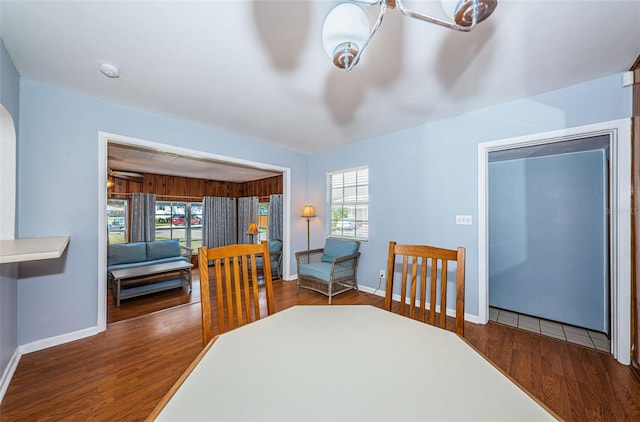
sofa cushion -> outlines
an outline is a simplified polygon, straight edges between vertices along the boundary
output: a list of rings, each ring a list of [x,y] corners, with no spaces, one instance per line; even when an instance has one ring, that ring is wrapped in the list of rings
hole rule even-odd
[[[145,242],[134,242],[136,243],[116,244],[108,245],[107,251],[108,249],[107,265],[125,264],[146,261],[147,259],[146,247]]]
[[[328,238],[326,241],[323,253],[322,261],[331,263],[333,259],[353,254],[357,252],[359,246],[358,242],[338,239]]]
[[[175,262],[182,261],[190,263],[190,259],[184,256],[181,255],[176,257],[171,257],[160,259],[149,261],[144,262],[143,264],[147,265],[164,263],[167,262]]]
[[[312,277],[326,282],[330,281],[331,270],[332,264],[325,262],[315,262],[317,263],[301,264],[299,266],[299,271],[300,275]]]
[[[172,240],[147,242],[146,247],[147,259],[149,261],[180,256],[180,248],[179,241],[175,239]]]
[[[137,262],[122,264],[116,264],[107,266],[107,272],[110,273],[113,271],[122,269],[139,267],[142,266],[158,264],[169,262],[175,262],[182,261],[190,263],[190,261],[187,257],[181,256],[173,257],[156,260],[150,261],[145,261]]]
[[[282,245],[283,245],[281,240],[269,240],[268,244],[268,248],[270,252],[278,252],[282,250]]]

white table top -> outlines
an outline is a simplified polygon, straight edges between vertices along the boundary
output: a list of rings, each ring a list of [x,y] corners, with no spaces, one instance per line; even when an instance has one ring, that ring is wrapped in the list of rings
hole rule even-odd
[[[242,420],[251,421],[301,421],[306,420],[327,421],[344,420],[413,421],[417,420],[512,421],[555,420],[548,412],[455,334],[370,306],[335,306],[297,306],[221,335],[205,355],[158,416],[157,420],[168,421]]]

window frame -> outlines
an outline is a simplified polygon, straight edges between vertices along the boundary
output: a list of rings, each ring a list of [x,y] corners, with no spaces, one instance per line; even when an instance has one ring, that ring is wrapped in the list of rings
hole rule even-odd
[[[342,170],[327,172],[326,191],[327,189],[327,207],[328,211],[327,228],[328,237],[362,241],[366,242],[369,238],[369,166],[361,166]],[[345,213],[349,214],[346,221],[349,222],[353,221],[353,229],[346,229],[342,226],[339,230],[337,226],[339,221],[345,220]],[[346,174],[355,172],[355,184],[348,184],[343,181]],[[332,182],[334,177],[342,175],[343,180],[340,186],[333,186]],[[354,189],[355,193],[351,196],[354,200],[344,200],[347,198],[346,189]],[[341,194],[340,198],[334,198],[333,194],[336,189],[341,189]],[[341,208],[341,218],[335,218],[335,210]],[[366,174],[362,176],[360,172],[366,169]],[[359,178],[365,177],[364,184]],[[360,191],[364,188],[366,188],[365,192]],[[353,234],[349,233],[353,230]]]
[[[257,224],[259,231],[257,238],[258,242],[265,241],[269,241],[268,224],[268,214],[270,199],[264,200],[259,200],[258,211],[258,219]],[[262,213],[264,209],[265,213]]]
[[[120,244],[129,242],[129,200],[124,199],[107,198],[107,244]],[[116,207],[118,206],[123,206],[124,210],[123,215],[109,216],[109,207]],[[112,242],[112,234],[117,232],[122,232],[122,242]],[[117,224],[123,228],[121,229],[117,229],[110,227],[115,219],[122,219],[123,225]]]
[[[193,230],[198,229],[202,230],[202,202],[172,201],[157,201],[155,214],[156,224],[155,230],[157,238],[158,231],[168,233],[168,239],[174,239],[179,240],[180,245],[192,249],[192,254],[196,254],[199,246],[194,247],[193,242]],[[157,226],[158,217],[164,214],[158,214],[158,205],[170,207],[168,226]],[[174,215],[184,215],[184,221],[183,225],[173,225]],[[184,237],[173,237],[174,231],[184,230]],[[200,213],[192,213],[191,209],[193,205],[200,205]],[[199,224],[192,224],[191,221],[194,215],[201,218]],[[176,208],[184,208],[184,214],[174,212]],[[201,246],[202,238],[202,233],[199,240]]]

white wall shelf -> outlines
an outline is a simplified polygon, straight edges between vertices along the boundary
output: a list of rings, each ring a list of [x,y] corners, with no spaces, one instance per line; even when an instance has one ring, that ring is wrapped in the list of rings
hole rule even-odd
[[[61,257],[69,242],[71,236],[59,236],[57,237],[44,237],[16,239],[0,240],[0,263],[9,263],[31,261],[56,258]]]

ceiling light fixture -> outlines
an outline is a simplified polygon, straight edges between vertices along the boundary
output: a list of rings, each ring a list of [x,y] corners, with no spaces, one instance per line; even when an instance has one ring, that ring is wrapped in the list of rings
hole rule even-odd
[[[120,72],[119,68],[114,65],[106,63],[102,63],[99,68],[101,73],[110,78],[119,78],[120,76]]]
[[[325,51],[337,67],[350,71],[356,65],[371,39],[379,27],[386,12],[387,8],[397,8],[403,15],[432,23],[463,32],[471,32],[477,24],[489,17],[496,8],[498,0],[441,0],[441,5],[445,13],[451,18],[452,22],[423,14],[406,8],[401,0],[354,0],[354,2],[347,2],[339,4],[331,10],[325,19],[322,31],[322,40]],[[369,31],[369,20],[364,10],[355,3],[371,6],[380,4],[380,10],[377,20]]]

